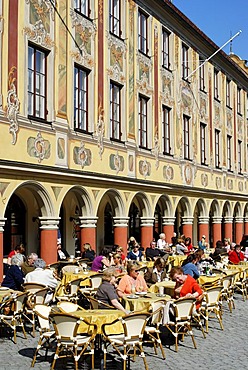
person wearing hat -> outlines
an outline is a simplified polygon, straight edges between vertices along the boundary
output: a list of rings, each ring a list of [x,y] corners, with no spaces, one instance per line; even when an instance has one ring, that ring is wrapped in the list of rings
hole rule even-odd
[[[206,236],[204,235],[202,235],[201,242],[200,240],[198,244],[199,248],[200,249],[205,250],[207,246],[206,240]]]
[[[64,260],[68,258],[69,258],[69,254],[65,249],[61,247],[61,239],[59,239],[61,238],[57,239],[57,260],[59,261]]]

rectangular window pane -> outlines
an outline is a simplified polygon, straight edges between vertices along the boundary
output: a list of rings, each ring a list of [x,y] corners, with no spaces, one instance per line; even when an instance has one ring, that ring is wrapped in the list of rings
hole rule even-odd
[[[147,54],[147,16],[143,13],[139,11],[138,20],[139,21],[138,28],[138,47],[140,51],[146,54]]]
[[[88,131],[88,76],[86,71],[75,66],[74,71],[74,128],[79,130]]]
[[[201,164],[206,164],[206,124],[202,123],[200,125],[200,142],[201,148],[200,146],[201,152]]]
[[[187,79],[187,78],[189,74],[189,68],[188,51],[188,47],[186,45],[182,45],[182,77],[183,79]]]
[[[169,69],[170,64],[169,61],[169,41],[170,33],[164,30],[163,29],[162,38],[162,64],[165,68]]]
[[[121,140],[121,130],[120,111],[120,105],[121,91],[121,87],[113,83],[110,83],[110,135],[112,139]]]
[[[47,56],[45,52],[39,49],[35,46],[29,45],[28,50],[28,115],[29,115],[35,118],[46,119],[47,111],[46,113],[47,98],[47,94],[46,90],[47,82],[46,70]]]
[[[189,124],[190,120],[189,117],[188,117],[184,115],[183,118],[183,124],[184,142],[184,158],[186,159],[190,159],[190,145],[189,147],[190,139]]]
[[[171,154],[171,142],[170,123],[170,113],[171,109],[164,106],[163,105],[162,112],[162,131],[163,149],[163,153],[166,154]]]
[[[89,0],[74,0],[74,9],[75,9],[82,14],[88,17],[89,17],[90,13],[89,8]]]
[[[111,32],[117,36],[120,37],[121,32],[120,31],[120,0],[109,0],[109,28],[110,32]]]
[[[200,65],[199,72],[199,77],[200,89],[201,91],[205,91],[205,64],[203,64],[204,62],[204,58],[201,56],[200,55],[199,62],[199,67]]]
[[[139,146],[146,148],[147,148],[148,144],[147,139],[147,105],[148,101],[146,98],[139,96],[139,139]]]
[[[219,72],[216,70],[214,70],[214,98],[218,100],[219,98]]]
[[[238,140],[238,173],[241,174],[242,172],[242,141]]]
[[[231,152],[231,138],[232,140],[231,136],[227,135],[227,170],[230,171],[232,170],[231,159],[232,161]]]
[[[216,168],[220,168],[220,132],[219,130],[215,130],[215,166]]]

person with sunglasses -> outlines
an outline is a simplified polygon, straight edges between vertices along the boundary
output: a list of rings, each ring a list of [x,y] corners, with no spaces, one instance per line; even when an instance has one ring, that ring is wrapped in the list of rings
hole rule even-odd
[[[147,285],[143,276],[139,274],[139,269],[138,271],[139,266],[135,263],[129,263],[127,266],[127,274],[122,277],[117,288],[117,292],[120,298],[121,296],[121,298],[126,294],[133,294],[136,292],[146,292],[148,289]]]

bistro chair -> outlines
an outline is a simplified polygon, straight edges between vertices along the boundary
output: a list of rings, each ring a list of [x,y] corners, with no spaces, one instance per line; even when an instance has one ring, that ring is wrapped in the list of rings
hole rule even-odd
[[[29,293],[33,293],[31,294],[35,293],[40,290],[47,287],[45,284],[29,282],[22,284],[23,290],[28,292]]]
[[[45,304],[46,297],[51,288],[47,287],[42,289],[41,289],[33,293],[28,294],[28,297],[24,308],[23,317],[29,321],[31,323],[33,331],[33,337],[35,337],[35,314],[33,309],[35,305],[40,304]]]
[[[90,282],[90,286],[87,286],[80,289],[81,292],[86,294],[88,293],[94,295],[101,284],[102,282],[102,278],[103,274],[101,273],[99,273],[92,275],[86,278],[88,278]]]
[[[57,307],[62,311],[60,312],[69,313],[74,312],[78,310],[83,310],[84,312],[84,308],[83,308],[76,303],[68,301],[60,301],[59,303],[58,301]]]
[[[12,294],[12,296],[2,304],[1,308],[4,312],[4,309],[8,307],[11,309],[10,310],[9,314],[3,314],[5,313],[0,314],[0,323],[9,327],[13,330],[14,334],[14,343],[16,343],[16,330],[19,325],[21,327],[25,338],[27,338],[26,333],[23,322],[23,318],[22,320],[26,300],[27,298],[27,292],[23,292],[25,293],[16,294]]]
[[[209,319],[211,314],[214,314],[217,318],[219,322],[221,330],[224,330],[221,314],[221,294],[222,287],[220,286],[214,286],[214,287],[207,289],[204,293],[204,300],[202,303],[201,307],[199,308],[199,312],[205,321],[206,327],[206,331],[208,334],[209,324]]]
[[[235,274],[226,276],[222,279],[222,283],[221,298],[222,298],[221,303],[221,310],[222,308],[222,304],[224,299],[227,303],[229,308],[229,310],[232,314],[232,309],[235,308],[234,299],[233,294],[234,296],[234,286],[233,284],[234,280],[234,276],[237,274]]]
[[[50,317],[53,324],[57,341],[56,351],[54,357],[52,364],[51,369],[54,369],[56,361],[60,358],[64,358],[73,357],[75,365],[75,369],[78,370],[78,362],[81,357],[90,354],[91,356],[91,368],[94,369],[94,342],[97,331],[97,325],[89,323],[86,319],[77,317],[69,314],[62,313],[51,313]],[[80,322],[84,322],[88,327],[84,333],[77,334],[78,329]]]
[[[165,300],[158,300],[160,301],[152,302],[151,305],[151,315],[148,321],[144,331],[144,338],[148,337],[146,338],[148,339],[144,339],[143,343],[152,343],[154,347],[154,351],[157,356],[157,349],[159,345],[162,354],[162,358],[164,359],[166,358],[160,337],[160,325],[162,325],[163,318],[163,314],[166,302]]]
[[[116,308],[112,306],[107,304],[96,298],[90,295],[85,294],[86,300],[87,298],[90,304],[91,309],[114,309]]]
[[[55,331],[50,328],[49,316],[52,308],[49,306],[42,304],[38,304],[34,307],[33,311],[37,318],[39,329],[40,337],[34,355],[31,365],[31,367],[33,367],[36,361],[37,355],[39,352],[41,348],[45,348],[45,359],[47,358],[47,354],[49,347],[50,349],[52,344],[50,341],[55,339]]]
[[[184,334],[189,333],[192,339],[193,344],[195,349],[197,348],[191,325],[191,321],[195,302],[195,299],[189,298],[181,298],[170,303],[172,308],[173,308],[174,314],[173,320],[171,317],[165,325],[175,338],[175,347],[176,353],[178,350],[178,336],[182,334],[182,339],[184,339]]]
[[[62,268],[62,274],[67,273],[74,273],[82,271],[82,268],[76,265],[67,265],[63,267]]]
[[[146,370],[148,370],[148,366],[143,348],[143,339],[145,330],[147,323],[148,318],[150,317],[150,313],[137,313],[135,314],[131,314],[115,320],[111,323],[107,323],[102,325],[104,344],[104,369],[106,369],[107,351],[109,345],[111,345],[123,361],[123,370],[127,370],[127,360],[129,361],[131,356],[135,360],[136,352],[138,351],[143,360],[144,364]],[[108,334],[108,327],[113,325],[118,322],[121,322],[122,326],[121,332],[113,334]]]
[[[79,299],[78,295],[80,288],[80,286],[81,282],[89,278],[87,277],[83,278],[79,278],[71,281],[63,286],[63,290],[64,294],[60,296],[56,296],[57,300],[59,301],[64,300],[68,301],[75,302]]]
[[[240,279],[238,279],[235,283],[235,288],[238,292],[242,293],[243,298],[244,302],[247,298],[247,271],[245,270],[241,272],[240,273]]]

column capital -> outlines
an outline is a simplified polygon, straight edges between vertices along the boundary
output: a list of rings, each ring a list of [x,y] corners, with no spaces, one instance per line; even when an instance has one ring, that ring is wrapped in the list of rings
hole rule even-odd
[[[8,218],[0,218],[0,232],[3,232],[4,230],[5,223],[7,219]]]
[[[174,226],[175,221],[175,217],[163,216],[162,219],[162,223],[163,227],[165,225],[172,225]]]
[[[209,216],[199,216],[198,219],[198,223],[201,224],[209,224]]]
[[[128,227],[129,217],[113,217],[114,225],[114,227]]]
[[[182,224],[184,225],[188,224],[192,225],[194,220],[194,218],[189,216],[183,216],[182,219]]]
[[[221,224],[222,222],[222,216],[213,216],[212,219],[213,224]]]
[[[40,229],[47,230],[51,230],[58,229],[58,226],[60,221],[60,217],[56,218],[57,217],[45,217],[41,216],[43,217],[38,217],[38,218],[40,222]]]
[[[242,216],[236,216],[235,219],[235,223],[243,223],[244,221],[244,217]]]
[[[244,218],[244,222],[247,223],[248,223],[248,216],[245,216]]]
[[[140,217],[140,226],[143,227],[148,226],[146,227],[151,226],[153,227],[155,218],[153,217]]]
[[[226,216],[224,217],[224,221],[225,225],[227,223],[232,223],[233,221],[233,217],[231,216]]]
[[[97,224],[98,217],[85,217],[81,216],[78,218],[80,222],[80,228],[96,228],[96,224]]]

